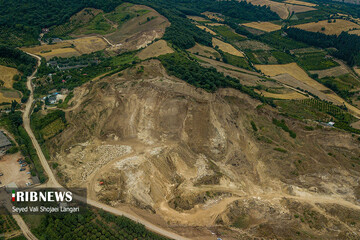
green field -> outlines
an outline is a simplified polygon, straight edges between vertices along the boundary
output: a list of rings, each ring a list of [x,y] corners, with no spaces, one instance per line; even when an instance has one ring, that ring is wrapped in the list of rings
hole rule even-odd
[[[282,36],[282,31],[281,31],[270,32],[272,33],[263,34],[263,35],[259,37],[259,40],[263,42],[268,44],[273,47],[280,50],[290,50],[300,48],[304,48],[308,46],[308,45],[305,44],[294,40],[289,38],[286,36]]]
[[[253,50],[255,51],[250,50],[246,50],[245,52],[248,57],[253,64],[284,64],[294,62],[294,60],[292,56],[284,52],[277,50],[272,50],[268,51],[262,50]]]
[[[241,41],[247,39],[235,33],[234,30],[229,27],[224,25],[225,26],[208,26],[208,27],[222,36],[226,39],[226,41],[230,42],[237,41]]]
[[[309,71],[312,70],[323,70],[338,66],[339,66],[339,64],[326,56],[326,52],[322,51],[323,52],[317,52],[297,53],[296,55],[296,59],[300,66]]]
[[[224,62],[229,64],[235,66],[246,69],[251,70],[253,70],[252,69],[247,60],[246,59],[246,58],[241,57],[230,54],[229,53],[221,52],[222,57]]]

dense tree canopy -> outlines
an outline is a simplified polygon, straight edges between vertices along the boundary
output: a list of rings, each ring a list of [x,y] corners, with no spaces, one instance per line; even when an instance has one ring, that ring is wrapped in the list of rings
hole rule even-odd
[[[332,53],[332,55],[345,61],[351,66],[360,65],[360,36],[355,35],[346,33],[347,32],[342,32],[339,36],[333,35],[326,35],[322,33],[316,32],[311,32],[303,30],[296,28],[290,28],[286,30],[289,37],[294,39],[317,47],[326,48],[336,48],[337,50]]]

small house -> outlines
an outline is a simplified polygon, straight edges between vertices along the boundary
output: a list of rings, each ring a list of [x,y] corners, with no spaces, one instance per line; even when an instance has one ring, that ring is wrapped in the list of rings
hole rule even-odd
[[[327,123],[328,126],[333,127],[335,124],[335,122],[331,122],[331,121]]]
[[[12,144],[2,131],[0,131],[0,150],[5,151],[9,148]]]

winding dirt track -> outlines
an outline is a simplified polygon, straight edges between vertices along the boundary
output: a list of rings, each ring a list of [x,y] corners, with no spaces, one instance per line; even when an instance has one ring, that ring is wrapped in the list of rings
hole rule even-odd
[[[30,77],[28,77],[27,86],[31,93],[24,112],[23,115],[23,121],[24,127],[30,137],[42,165],[44,169],[48,176],[48,182],[42,185],[42,187],[49,187],[64,188],[57,181],[43,153],[39,144],[34,135],[30,126],[30,118],[31,110],[33,102],[33,93],[32,80],[37,72],[38,67],[39,67],[42,59],[38,56],[27,53],[30,55],[38,59],[38,64],[36,69]],[[85,202],[90,205],[97,208],[102,209],[112,214],[124,216],[134,221],[142,224],[149,230],[155,232],[168,238],[181,240],[186,238],[174,233],[161,228],[149,222],[144,219],[137,216],[133,215],[112,207],[90,199],[84,199],[83,197],[75,195],[74,198],[80,201]],[[33,239],[32,237],[27,239]]]

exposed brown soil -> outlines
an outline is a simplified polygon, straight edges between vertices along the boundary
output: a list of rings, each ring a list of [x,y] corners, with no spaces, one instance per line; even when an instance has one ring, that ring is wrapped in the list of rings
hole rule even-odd
[[[357,238],[360,221],[355,216],[344,216],[344,211],[330,210],[335,203],[348,211],[359,211],[359,183],[360,167],[358,163],[360,154],[359,142],[356,136],[332,129],[324,128],[310,132],[304,130],[305,123],[285,118],[286,125],[297,134],[296,140],[272,123],[272,118],[283,119],[276,110],[267,106],[259,107],[261,103],[233,89],[222,89],[214,93],[205,92],[168,75],[156,59],[140,63],[145,69],[140,74],[135,67],[123,71],[121,76],[115,75],[87,84],[77,100],[79,106],[66,113],[69,127],[49,143],[54,160],[59,163],[58,171],[62,174],[61,181],[68,186],[88,186],[90,198],[99,200],[116,207],[133,206],[145,217],[179,232],[186,232],[187,226],[192,230],[187,237],[207,240],[213,233],[226,239],[252,239],[256,237],[268,239],[305,239],[311,236],[321,239]],[[255,121],[258,131],[254,133],[250,121]],[[285,151],[275,151],[278,147]]]

